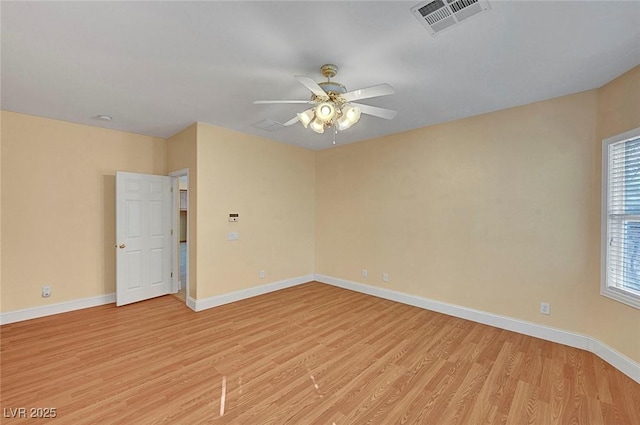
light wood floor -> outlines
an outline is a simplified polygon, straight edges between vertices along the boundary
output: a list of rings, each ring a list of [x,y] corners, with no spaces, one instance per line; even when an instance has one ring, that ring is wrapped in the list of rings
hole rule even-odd
[[[177,293],[173,294],[172,295],[177,298],[184,303],[186,303],[186,288],[181,288]]]
[[[640,424],[640,385],[588,352],[317,283],[311,283],[194,314],[173,295],[118,308],[109,305],[1,327],[1,405],[6,416],[9,408],[56,407],[57,419],[2,419],[2,424],[158,424],[337,425],[360,424],[498,424],[511,425]]]

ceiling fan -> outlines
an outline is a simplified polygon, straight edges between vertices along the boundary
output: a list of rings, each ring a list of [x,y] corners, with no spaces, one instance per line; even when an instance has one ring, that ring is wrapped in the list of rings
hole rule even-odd
[[[299,122],[306,128],[309,128],[317,133],[324,133],[325,129],[334,127],[334,132],[346,130],[358,121],[361,114],[365,114],[386,119],[392,119],[397,115],[396,111],[392,110],[354,102],[354,101],[394,94],[395,90],[387,83],[347,92],[345,85],[330,80],[337,74],[338,66],[331,64],[326,64],[321,67],[321,74],[328,80],[317,84],[311,77],[297,75],[293,76],[313,93],[309,100],[256,100],[253,104],[307,104],[313,106],[306,110],[299,113],[293,118],[282,125],[289,126]]]

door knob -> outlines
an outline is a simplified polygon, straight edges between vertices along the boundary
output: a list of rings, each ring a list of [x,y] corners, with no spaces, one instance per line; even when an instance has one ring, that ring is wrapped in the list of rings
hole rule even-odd
[[[126,245],[125,244],[121,244],[120,243],[119,248],[122,249],[126,248]]]

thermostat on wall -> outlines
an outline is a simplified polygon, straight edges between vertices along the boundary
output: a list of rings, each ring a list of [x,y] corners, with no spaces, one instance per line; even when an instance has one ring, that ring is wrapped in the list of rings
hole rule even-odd
[[[229,222],[238,222],[239,220],[239,214],[237,213],[229,213]]]

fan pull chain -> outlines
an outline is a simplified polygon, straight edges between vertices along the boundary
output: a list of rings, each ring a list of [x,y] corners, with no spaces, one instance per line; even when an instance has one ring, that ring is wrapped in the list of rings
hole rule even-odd
[[[337,144],[336,143],[336,136],[338,131],[336,126],[334,124],[333,128],[334,126],[333,141],[333,145]]]

